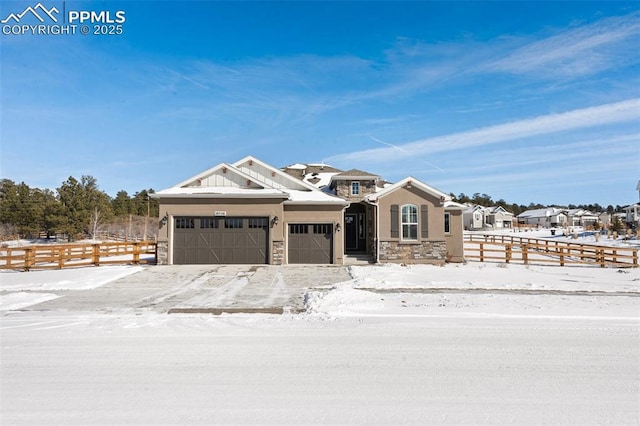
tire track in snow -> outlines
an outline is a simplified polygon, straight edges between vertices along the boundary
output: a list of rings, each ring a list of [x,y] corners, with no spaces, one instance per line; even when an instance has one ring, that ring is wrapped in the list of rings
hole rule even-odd
[[[282,290],[284,289],[285,285],[284,277],[280,271],[277,271],[275,276],[272,282],[272,290],[263,304],[265,306],[273,306],[276,299],[282,294]]]
[[[249,279],[255,272],[238,272],[235,277],[226,283],[209,291],[205,294],[200,295],[188,300],[181,304],[181,306],[198,307],[227,307],[237,303],[237,296],[249,283]]]

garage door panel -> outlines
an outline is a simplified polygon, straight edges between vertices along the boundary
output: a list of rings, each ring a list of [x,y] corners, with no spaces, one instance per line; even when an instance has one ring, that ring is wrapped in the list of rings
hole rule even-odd
[[[268,260],[268,218],[257,218],[235,217],[224,218],[208,217],[177,217],[175,221],[173,252],[173,263],[178,264],[265,264]]]
[[[332,264],[333,236],[333,224],[290,224],[288,238],[288,255],[289,263]]]

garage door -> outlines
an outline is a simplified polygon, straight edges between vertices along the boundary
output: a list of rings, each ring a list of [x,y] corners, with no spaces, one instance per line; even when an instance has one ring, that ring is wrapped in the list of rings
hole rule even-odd
[[[332,264],[333,231],[333,224],[289,224],[288,247],[288,263]]]
[[[173,264],[264,264],[268,262],[268,218],[264,217],[255,218],[247,217],[175,217],[173,245]]]

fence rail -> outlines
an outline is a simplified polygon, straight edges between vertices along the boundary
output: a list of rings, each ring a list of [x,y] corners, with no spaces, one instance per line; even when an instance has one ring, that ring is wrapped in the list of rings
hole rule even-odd
[[[139,242],[110,242],[86,244],[37,245],[21,247],[0,247],[0,269],[14,269],[28,271],[34,269],[61,269],[66,267],[95,266],[110,264],[148,264],[157,262],[157,247],[155,241],[143,241]]]
[[[610,267],[638,267],[638,248],[616,247],[539,239],[498,235],[465,235],[464,246],[465,258],[482,262],[496,262],[532,264],[556,264],[561,266],[574,265]]]

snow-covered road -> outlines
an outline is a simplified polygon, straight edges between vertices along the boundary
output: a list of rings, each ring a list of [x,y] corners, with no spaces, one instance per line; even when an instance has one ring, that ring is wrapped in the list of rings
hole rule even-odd
[[[306,315],[278,316],[243,315],[218,317],[156,314],[104,315],[53,312],[10,314],[2,318],[1,424],[468,424],[637,424],[640,420],[639,391],[640,365],[640,335],[636,319],[463,318],[456,316],[437,318],[348,317],[324,319]]]

